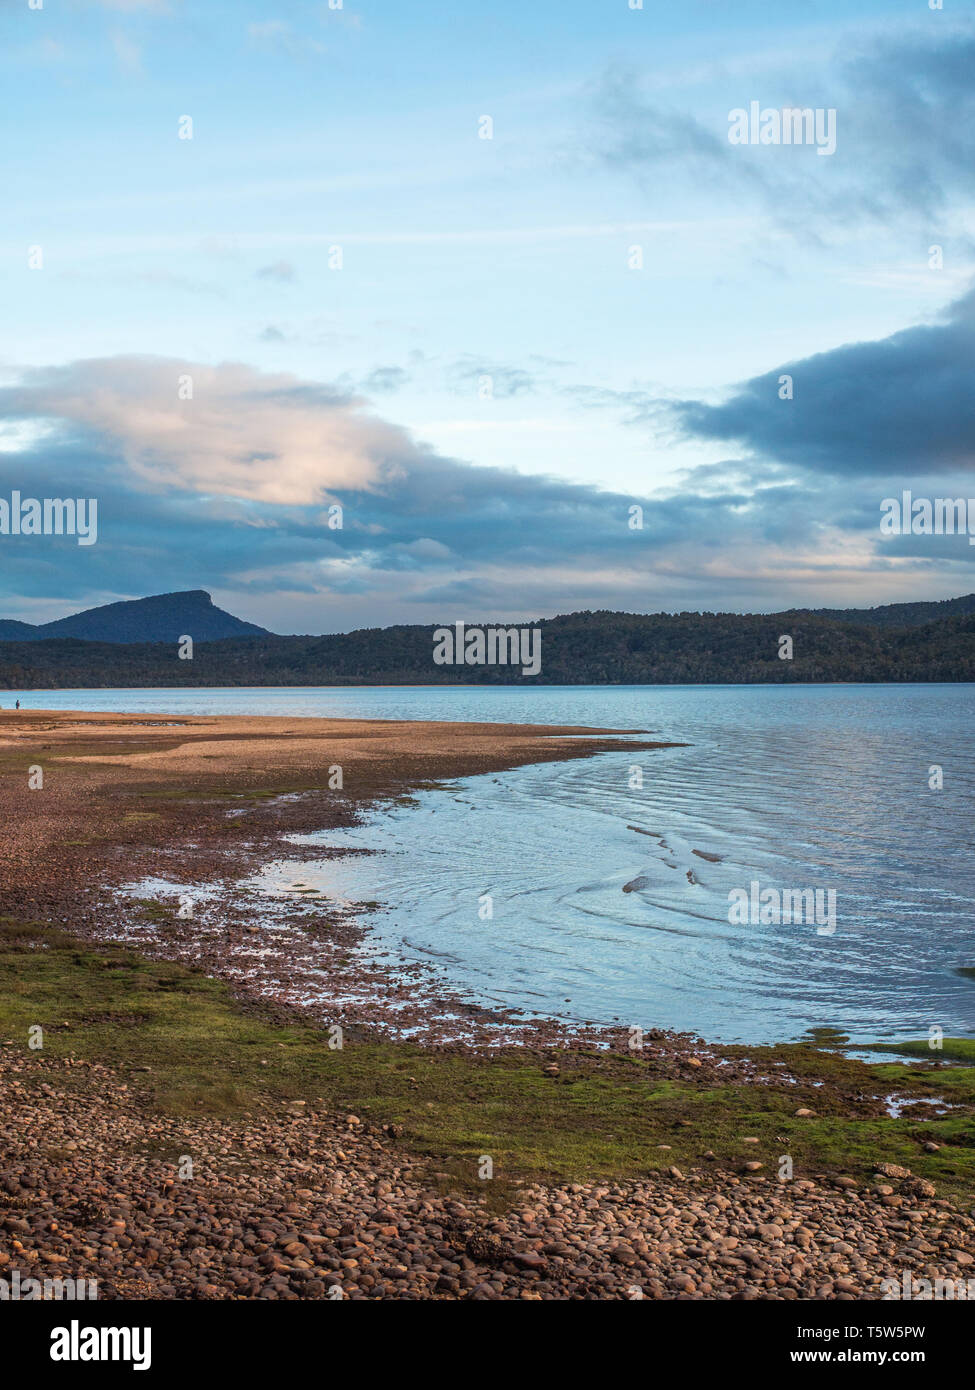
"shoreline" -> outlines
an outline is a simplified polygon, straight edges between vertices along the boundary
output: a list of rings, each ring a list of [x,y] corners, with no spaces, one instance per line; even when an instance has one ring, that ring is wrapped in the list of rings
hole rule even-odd
[[[143,690],[186,691],[281,691],[406,690],[512,690],[535,689],[558,690],[592,690],[615,689],[638,690],[706,689],[790,688],[861,687],[866,689],[887,686],[898,688],[913,685],[925,688],[933,686],[953,687],[964,684],[975,684],[975,679],[944,680],[932,678],[928,680],[844,680],[661,682],[534,682],[529,686],[519,682],[359,682],[270,685],[164,685],[156,682],[142,686],[67,686],[11,687],[4,690],[4,695],[16,699],[31,695],[70,692],[93,694],[105,691],[139,692]]]
[[[332,901],[247,893],[246,883],[272,860],[322,859],[329,851],[295,844],[284,836],[356,826],[366,810],[457,778],[494,773],[529,763],[583,758],[601,751],[651,751],[684,745],[637,737],[646,731],[592,729],[585,726],[515,725],[265,716],[203,716],[24,710],[0,712],[0,769],[24,746],[24,762],[47,753],[54,764],[41,792],[24,792],[20,810],[30,813],[67,769],[80,781],[89,846],[61,836],[56,873],[62,888],[74,878],[63,851],[84,848],[86,934],[94,940],[121,940],[155,956],[200,964],[244,994],[276,1004],[301,1007],[299,995],[319,977],[319,1000],[303,1010],[320,1024],[336,1023],[409,1034],[435,1046],[466,1040],[471,1046],[579,1044],[621,1034],[610,1025],[581,1025],[482,1004],[436,980],[434,970],[371,952],[371,928]],[[123,873],[117,855],[102,856],[95,882],[105,891],[96,905],[91,856],[101,836],[126,847]],[[131,799],[122,837],[99,816],[105,797]],[[16,902],[16,884],[3,846],[0,855],[10,901]],[[125,891],[150,880],[152,897]],[[179,909],[180,896],[195,899],[187,917]],[[61,804],[57,825],[78,811]],[[340,767],[342,787],[328,786]],[[33,737],[44,736],[39,749],[29,752]],[[347,1002],[338,1012],[329,1005],[336,997]],[[109,933],[98,920],[114,923]]]
[[[89,1250],[113,1297],[225,1297],[325,1297],[337,1281],[351,1298],[625,1298],[635,1279],[646,1297],[748,1298],[879,1297],[877,1270],[901,1248],[900,1229],[923,1231],[939,1273],[961,1278],[975,1256],[970,1138],[975,1069],[929,1061],[869,1065],[810,1044],[741,1048],[650,1028],[639,1055],[627,1048],[628,1030],[569,1031],[563,1023],[478,1045],[438,1036],[393,1040],[359,1000],[344,1023],[259,987],[238,967],[255,943],[267,982],[267,931],[233,903],[236,883],[293,832],[354,823],[362,807],[459,776],[610,750],[675,746],[572,727],[24,711],[0,713],[0,806],[10,833],[0,842],[3,1126],[10,1162],[0,1263],[10,1270],[25,1247],[40,1266]],[[227,885],[212,912],[181,918],[163,903],[119,905],[122,884],[172,870],[180,882]],[[351,934],[333,914],[320,931],[300,932],[329,1003],[350,973],[362,975]],[[199,1223],[201,1200],[219,1209],[232,1232],[230,1261],[219,1239],[199,1241],[204,1274],[170,1240],[142,1210],[163,1203],[162,1226]],[[43,1236],[17,1192],[48,1191],[40,1218],[54,1215],[62,1236]],[[393,1004],[435,1022],[444,1005],[405,989]],[[200,1154],[200,1185],[181,1186],[172,1155]],[[691,1214],[697,1239],[676,1246],[668,1228]],[[46,1029],[43,1053],[28,1050],[27,1029],[39,1021]],[[906,1101],[901,1118],[888,1117],[883,1098],[894,1091]],[[293,942],[296,904],[289,898],[280,908]],[[497,1166],[492,1182],[481,1181],[478,1163],[487,1154]],[[96,1190],[115,1172],[114,1209]],[[381,970],[363,980],[365,993],[389,985]],[[112,1151],[112,1107],[127,1141]],[[28,790],[29,766],[43,768],[43,789]],[[343,789],[327,789],[328,769],[343,767]],[[777,1178],[783,1154],[795,1165],[794,1181]],[[289,945],[274,966],[284,978],[294,957]],[[331,1051],[328,1029],[339,1022],[344,1046]],[[79,1201],[99,1240],[72,1215]],[[25,1114],[45,1143],[30,1147]],[[474,1018],[483,1031],[510,1024]]]

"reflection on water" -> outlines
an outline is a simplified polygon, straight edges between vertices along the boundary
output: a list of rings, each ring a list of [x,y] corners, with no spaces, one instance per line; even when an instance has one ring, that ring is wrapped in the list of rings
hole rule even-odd
[[[854,1041],[923,1034],[934,1024],[949,1035],[975,1033],[975,980],[958,971],[975,966],[975,874],[971,854],[975,693],[969,685],[841,687],[585,687],[89,692],[21,696],[26,707],[546,722],[643,729],[692,746],[651,753],[618,753],[467,779],[376,814],[359,831],[322,834],[323,845],[381,849],[381,854],[301,863],[301,881],[347,899],[381,901],[388,908],[371,919],[382,938],[488,1001],[576,1019],[692,1029],[714,1039],[755,1041],[794,1037],[820,1024],[842,1028]],[[835,889],[837,921],[833,936],[804,925],[729,925],[728,893],[755,880],[768,887]],[[944,790],[929,789],[929,768],[944,769]],[[294,879],[293,865],[269,871]],[[494,916],[479,915],[489,894]]]

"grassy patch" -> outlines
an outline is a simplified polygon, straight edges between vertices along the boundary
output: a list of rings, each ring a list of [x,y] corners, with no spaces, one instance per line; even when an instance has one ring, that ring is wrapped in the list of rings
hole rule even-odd
[[[176,908],[172,905],[160,902],[153,898],[137,898],[132,900],[138,915],[145,919],[168,919],[174,916]]]
[[[965,1038],[944,1038],[940,1049],[931,1048],[927,1039],[895,1043],[875,1043],[869,1050],[906,1055],[921,1058],[934,1064],[942,1060],[960,1061],[975,1064],[975,1039]]]
[[[612,1179],[704,1164],[707,1150],[726,1167],[756,1157],[774,1179],[781,1154],[791,1155],[796,1172],[841,1172],[868,1179],[878,1161],[898,1162],[937,1182],[945,1193],[970,1197],[975,1177],[975,1137],[970,1106],[975,1100],[975,1068],[947,1068],[934,1073],[913,1065],[873,1067],[803,1044],[749,1053],[769,1069],[783,1060],[797,1081],[719,1086],[660,1077],[644,1059],[593,1050],[559,1054],[560,1076],[545,1076],[538,1058],[513,1050],[486,1059],[349,1036],[341,1050],[329,1048],[327,1031],[308,1026],[271,1024],[238,1006],[224,985],[182,965],[146,959],[122,947],[93,950],[40,923],[0,919],[0,1037],[26,1049],[28,1027],[43,1025],[45,1055],[82,1057],[116,1066],[150,1113],[226,1115],[281,1108],[291,1099],[321,1100],[331,1110],[401,1127],[402,1141],[454,1186],[484,1189],[475,1176],[480,1155],[491,1154],[498,1179],[490,1195],[500,1201],[513,1181],[538,1176],[553,1180]],[[905,1086],[915,1095],[944,1094],[950,1076],[954,1098],[967,1106],[941,1121],[851,1117],[846,1099],[865,1085],[879,1095]],[[58,1086],[86,1085],[82,1073],[65,1072]],[[945,1146],[930,1156],[920,1146],[929,1137]],[[801,1105],[817,1110],[816,1119],[795,1118]]]

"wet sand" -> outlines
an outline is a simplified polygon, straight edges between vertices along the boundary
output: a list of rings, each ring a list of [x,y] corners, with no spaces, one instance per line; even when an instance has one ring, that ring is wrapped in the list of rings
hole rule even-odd
[[[0,844],[0,875],[14,902],[24,893],[68,887],[82,871],[88,881],[111,859],[110,845],[179,845],[191,826],[194,840],[202,843],[219,823],[222,849],[226,844],[228,795],[291,796],[291,804],[274,817],[285,830],[326,828],[331,824],[349,824],[357,804],[398,795],[439,780],[501,770],[528,763],[576,758],[623,747],[646,751],[673,745],[646,739],[620,740],[618,731],[552,726],[260,717],[197,717],[0,710],[0,810],[6,831]],[[342,769],[342,789],[329,787],[336,766]],[[41,769],[43,786],[31,786],[31,769]],[[154,823],[137,824],[138,814],[154,814]]]

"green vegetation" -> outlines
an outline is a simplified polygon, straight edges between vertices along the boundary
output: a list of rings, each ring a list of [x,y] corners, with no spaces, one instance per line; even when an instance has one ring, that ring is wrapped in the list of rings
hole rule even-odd
[[[729,1050],[729,1055],[750,1058],[768,1085],[661,1077],[650,1060],[593,1050],[556,1053],[560,1075],[544,1075],[545,1059],[514,1050],[485,1059],[346,1034],[343,1050],[329,1049],[327,1032],[300,1023],[276,1024],[237,1004],[221,983],[175,963],[151,961],[116,945],[97,951],[39,923],[0,920],[0,1039],[25,1048],[30,1025],[43,1025],[45,1056],[72,1056],[115,1066],[149,1112],[232,1116],[267,1108],[276,1113],[291,1100],[322,1101],[329,1110],[401,1127],[401,1141],[453,1185],[474,1186],[477,1156],[488,1151],[495,1158],[499,1198],[511,1181],[538,1176],[559,1180],[636,1176],[675,1165],[685,1168],[715,1161],[736,1167],[756,1157],[773,1177],[781,1154],[791,1154],[796,1174],[845,1173],[864,1180],[882,1160],[903,1164],[957,1198],[970,1198],[975,1177],[975,1067],[932,1069],[897,1064],[872,1067],[803,1042],[777,1048]],[[917,1096],[949,1095],[958,1107],[942,1120],[864,1115],[863,1096],[893,1093]],[[85,1085],[81,1070],[59,1075],[59,1085]],[[928,1138],[944,1146],[930,1155],[920,1145]],[[814,1118],[795,1117],[802,1105],[817,1111]]]
[[[975,1065],[975,1039],[955,1038],[944,1038],[940,1048],[934,1050],[927,1039],[921,1040],[887,1044],[880,1043],[872,1045],[870,1050],[894,1053],[921,1058],[934,1064],[942,1060],[967,1062]]]

